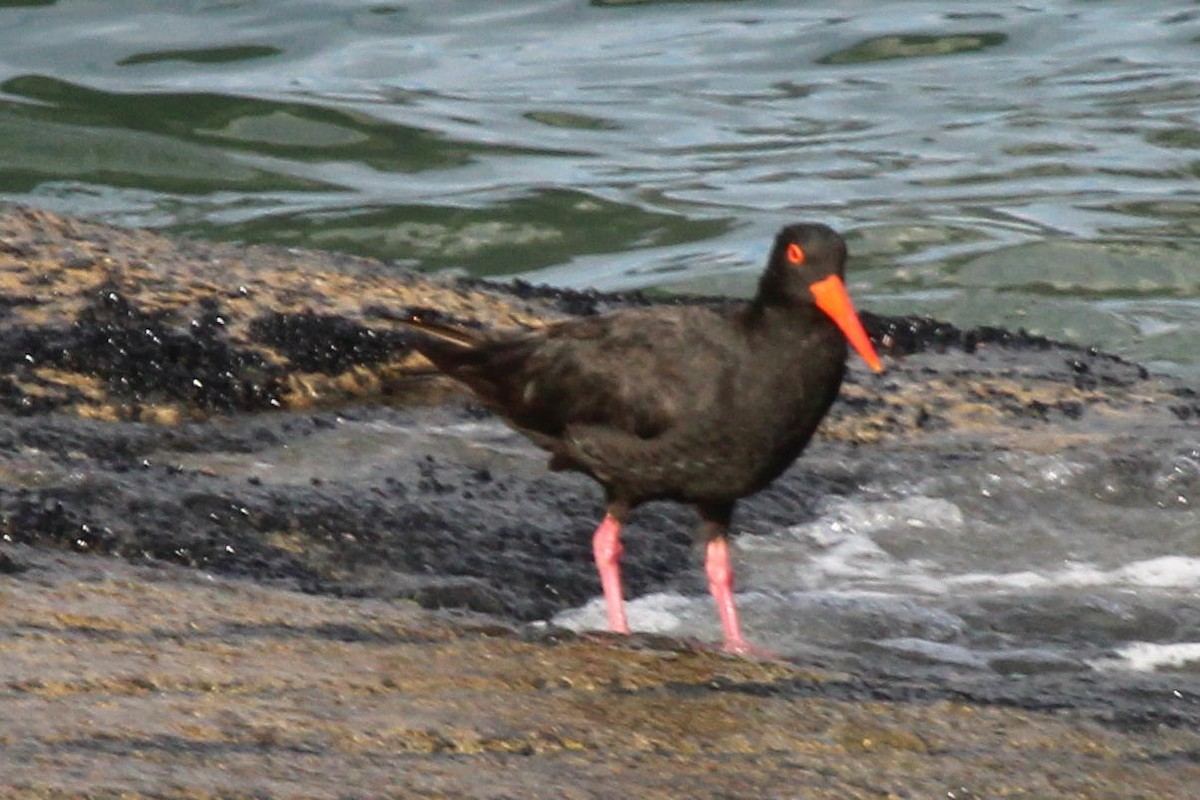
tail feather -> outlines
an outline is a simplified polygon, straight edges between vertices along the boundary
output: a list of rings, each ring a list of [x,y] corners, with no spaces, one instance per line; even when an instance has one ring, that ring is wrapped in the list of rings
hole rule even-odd
[[[483,342],[485,334],[481,329],[475,329],[459,323],[445,320],[441,312],[418,309],[410,312],[398,322],[415,334],[410,342],[411,346],[429,360],[437,371],[456,377],[459,369],[479,359],[478,348]]]
[[[428,336],[463,347],[472,347],[479,343],[481,332],[459,323],[448,322],[434,317],[443,316],[438,312],[417,309],[409,312],[405,317],[399,320],[405,326]]]
[[[515,335],[500,335],[454,322],[447,322],[440,312],[415,311],[407,314],[400,322],[415,334],[411,346],[428,359],[436,370],[466,385],[486,404],[502,406],[501,398],[510,393],[512,381],[519,379],[523,364],[529,353],[530,339],[524,334],[509,332]]]

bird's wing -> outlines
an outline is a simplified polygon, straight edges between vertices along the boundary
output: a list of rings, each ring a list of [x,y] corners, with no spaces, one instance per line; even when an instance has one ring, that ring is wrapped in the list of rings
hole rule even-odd
[[[518,428],[546,437],[562,437],[570,425],[602,429],[609,435],[645,440],[662,436],[713,403],[719,389],[720,375],[738,357],[733,329],[715,312],[699,307],[620,311],[600,316],[554,323],[535,331],[495,334],[473,347],[470,363],[450,372],[511,418]]]

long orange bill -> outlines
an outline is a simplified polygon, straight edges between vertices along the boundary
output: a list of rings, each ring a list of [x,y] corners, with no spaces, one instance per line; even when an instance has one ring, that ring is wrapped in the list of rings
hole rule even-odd
[[[879,358],[870,341],[855,310],[842,280],[835,274],[811,284],[810,289],[815,298],[817,306],[831,318],[844,333],[850,343],[872,369],[876,372],[881,372],[883,368]]]

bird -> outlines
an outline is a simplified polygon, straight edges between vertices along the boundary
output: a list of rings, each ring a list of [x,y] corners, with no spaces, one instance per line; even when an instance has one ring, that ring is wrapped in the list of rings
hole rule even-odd
[[[591,539],[610,631],[629,634],[620,574],[621,532],[632,509],[650,500],[667,500],[694,506],[701,518],[697,534],[705,549],[705,572],[721,623],[726,651],[747,656],[759,651],[744,638],[735,602],[728,536],[736,502],[765,488],[800,456],[836,397],[845,374],[849,343],[875,373],[884,368],[855,310],[843,280],[847,251],[844,238],[826,224],[791,224],[778,231],[754,297],[745,303],[654,305],[548,322],[541,327],[480,329],[442,321],[422,312],[409,313],[402,321],[413,335],[411,344],[439,372],[463,384],[511,426],[549,454],[548,469],[579,471],[597,481],[605,492],[605,513]]]

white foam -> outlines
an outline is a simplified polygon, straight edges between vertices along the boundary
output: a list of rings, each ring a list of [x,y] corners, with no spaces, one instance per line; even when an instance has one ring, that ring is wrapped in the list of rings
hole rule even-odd
[[[740,558],[747,566],[757,588],[776,591],[804,589],[877,587],[883,585],[936,594],[945,590],[942,581],[934,577],[927,561],[897,559],[876,541],[888,542],[891,538],[957,536],[964,530],[964,514],[955,504],[943,499],[917,495],[897,499],[865,503],[833,497],[826,502],[819,519],[789,528],[781,535],[745,535],[738,538]]]
[[[1200,587],[1200,558],[1185,556],[1163,556],[1131,563],[1111,570],[1105,570],[1086,563],[1072,562],[1056,570],[1040,572],[1030,570],[998,574],[976,573],[949,578],[947,582],[960,587],[992,587],[1002,589],[1036,589],[1104,587],[1162,589],[1190,589]]]
[[[1107,659],[1088,662],[1094,667],[1100,669],[1124,668],[1141,671],[1155,671],[1162,668],[1200,667],[1200,643],[1188,642],[1162,644],[1146,642],[1136,642],[1123,646],[1117,650],[1120,659]]]
[[[855,643],[887,638],[908,637],[909,658],[937,663],[970,663],[966,651],[929,649],[922,657],[915,656],[918,641],[951,643],[963,637],[966,626],[962,618],[901,596],[867,592],[812,592],[768,593],[749,591],[737,594],[746,635],[753,641],[768,643],[772,651],[782,654],[799,654],[814,647],[843,649]],[[706,641],[719,641],[723,633],[711,598],[707,595],[686,596],[675,593],[656,593],[634,599],[625,605],[632,631],[695,638]],[[552,619],[553,624],[576,631],[604,631],[608,628],[603,599],[597,598],[578,608],[561,612]]]
[[[631,629],[638,631],[656,633],[679,633],[684,618],[697,606],[702,604],[706,607],[712,603],[708,597],[688,597],[675,593],[654,593],[639,597],[626,603],[626,612]],[[552,623],[571,630],[606,630],[608,626],[604,597],[597,597],[580,607],[561,612],[553,617]]]
[[[1004,476],[991,475],[995,482],[1004,482],[1006,479],[1026,488],[1031,488],[1044,493],[1047,489],[1066,487],[1088,471],[1088,465],[1059,454],[1045,455],[1009,452],[1000,455],[999,460],[1008,470]]]
[[[1123,580],[1134,585],[1158,588],[1189,588],[1200,587],[1200,558],[1180,556],[1164,556],[1130,564],[1116,571]]]
[[[869,502],[854,501],[841,498],[832,498],[825,503],[820,520],[791,528],[792,532],[805,533],[819,540],[823,529],[835,537],[847,531],[868,534],[899,527],[939,529],[948,532],[961,531],[964,521],[963,513],[957,505],[947,499],[920,495],[913,495],[897,499]]]
[[[849,591],[867,589],[932,596],[984,592],[1043,592],[1058,589],[1114,588],[1118,589],[1193,590],[1200,587],[1200,557],[1188,555],[1160,555],[1110,567],[1079,560],[1038,561],[1032,554],[1028,564],[1010,572],[956,571],[947,567],[971,552],[970,541],[975,537],[997,534],[984,522],[969,523],[959,505],[942,498],[916,495],[873,502],[833,498],[826,502],[819,519],[788,528],[783,535],[741,536],[737,543],[751,587],[768,591],[821,590]],[[1043,479],[1071,473],[1071,462],[1048,458],[1037,469]],[[897,552],[919,554],[907,558],[896,556]],[[951,550],[953,554],[942,564],[942,557]]]
[[[972,587],[1023,590],[1038,589],[1051,585],[1051,581],[1041,574],[1029,570],[1016,572],[996,574],[986,573],[974,573],[948,578],[947,582],[958,587]]]

